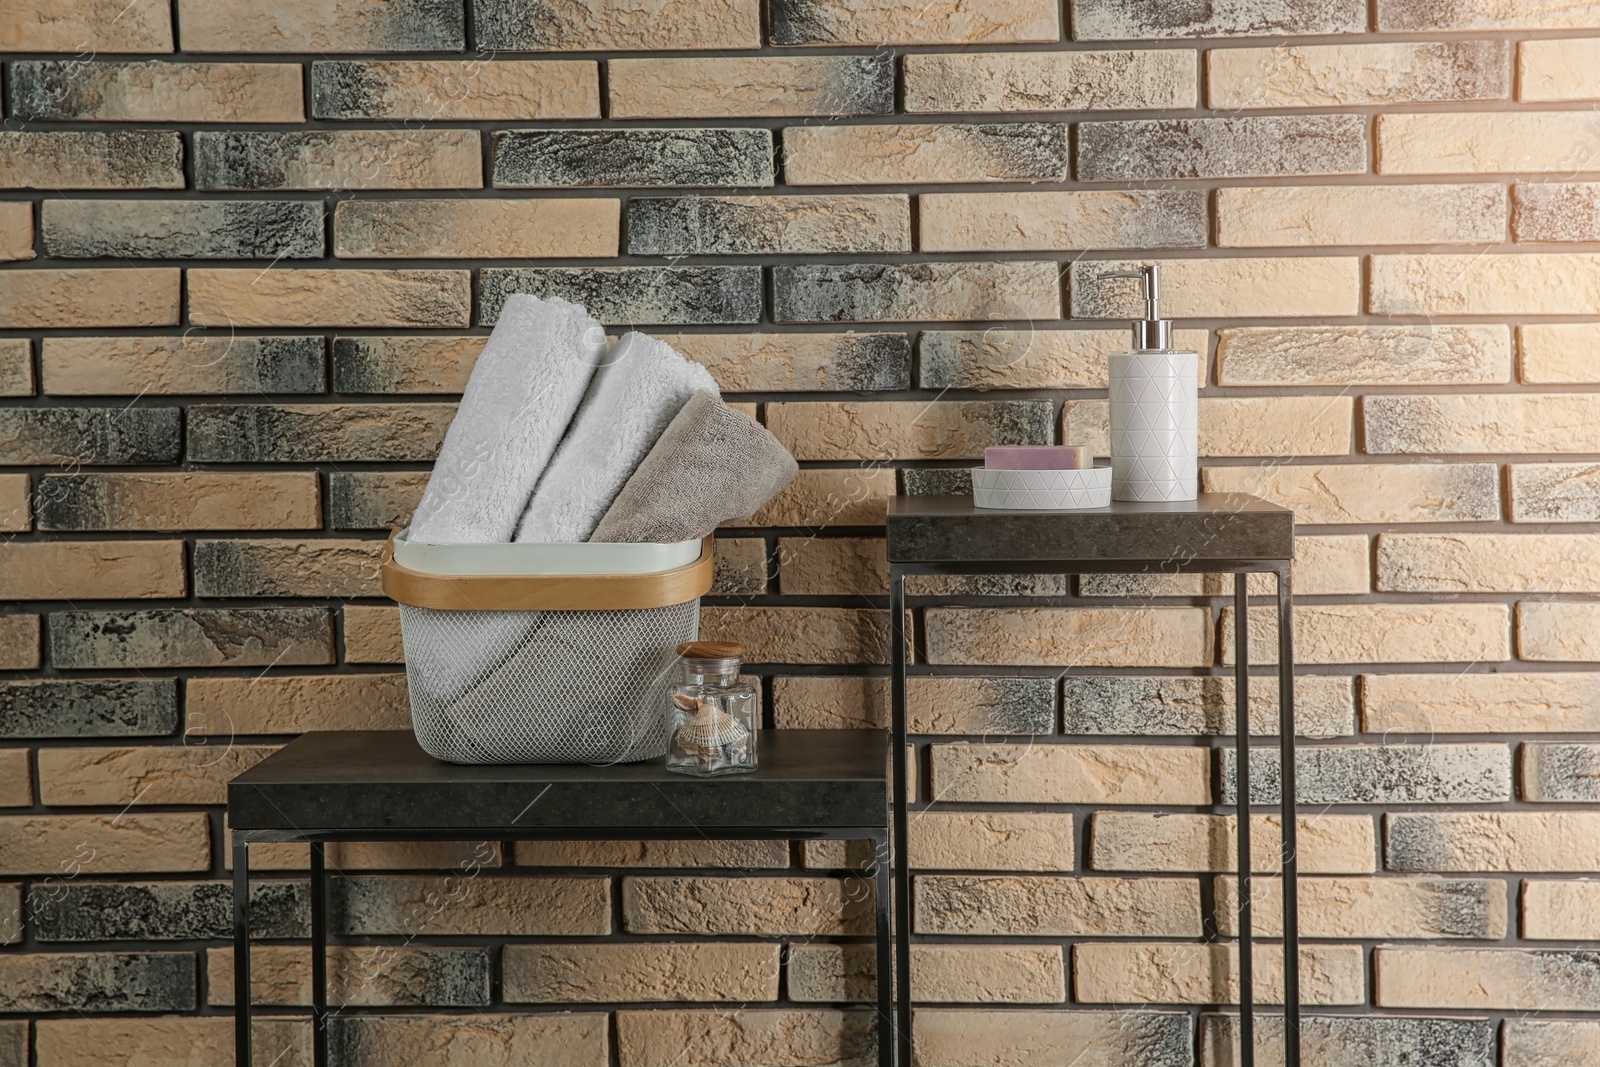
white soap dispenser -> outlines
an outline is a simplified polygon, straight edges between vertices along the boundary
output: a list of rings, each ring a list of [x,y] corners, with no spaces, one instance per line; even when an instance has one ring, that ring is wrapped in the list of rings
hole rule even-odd
[[[1197,403],[1199,358],[1196,352],[1171,350],[1171,322],[1159,317],[1159,266],[1146,264],[1138,269],[1103,272],[1098,278],[1137,278],[1142,284],[1146,317],[1132,322],[1133,349],[1109,354],[1110,439],[1113,499],[1121,501],[1185,501],[1197,497]]]

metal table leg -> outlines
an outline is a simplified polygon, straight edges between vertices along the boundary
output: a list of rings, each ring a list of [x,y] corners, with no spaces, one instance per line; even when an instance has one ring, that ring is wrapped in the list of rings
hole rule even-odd
[[[875,936],[877,989],[876,1022],[879,1067],[895,1067],[895,1055],[899,1033],[898,1014],[894,998],[890,911],[892,894],[890,844],[887,835],[875,842],[874,872],[875,886]]]
[[[1295,720],[1292,609],[1292,582],[1289,565],[1278,570],[1279,707],[1282,856],[1281,873],[1283,916],[1285,1067],[1300,1067],[1300,1034],[1299,943],[1297,900],[1298,878],[1296,806],[1296,724]]]
[[[890,632],[892,647],[891,701],[891,765],[893,769],[893,833],[891,845],[894,859],[894,905],[895,983],[897,996],[896,1061],[898,1067],[911,1067],[912,1014],[910,951],[911,910],[908,846],[908,798],[906,758],[907,726],[905,603],[905,575],[899,567],[890,565]]]
[[[233,860],[233,906],[235,1013],[235,1067],[251,1067],[251,982],[249,929],[250,907],[249,897],[248,842],[240,832],[234,831],[232,836]]]
[[[1254,1003],[1252,925],[1252,868],[1250,809],[1250,739],[1248,647],[1249,643],[1247,573],[1235,574],[1236,699],[1235,718],[1236,741],[1235,778],[1236,808],[1236,839],[1238,882],[1237,906],[1239,1017],[1240,1067],[1254,1067]]]
[[[327,1067],[329,1061],[327,997],[327,937],[326,876],[324,842],[313,840],[310,844],[310,896],[313,1046],[313,1067]]]

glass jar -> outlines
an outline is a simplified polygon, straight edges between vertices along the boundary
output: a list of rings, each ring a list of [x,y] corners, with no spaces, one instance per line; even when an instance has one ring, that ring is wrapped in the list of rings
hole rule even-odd
[[[691,642],[676,648],[682,662],[682,679],[671,694],[669,746],[665,764],[669,770],[701,777],[750,772],[757,768],[757,734],[760,724],[760,709],[755,687],[739,680],[743,648],[731,642]]]

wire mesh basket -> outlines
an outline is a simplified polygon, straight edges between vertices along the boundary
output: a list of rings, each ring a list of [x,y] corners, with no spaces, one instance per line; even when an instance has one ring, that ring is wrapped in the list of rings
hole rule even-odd
[[[699,600],[712,583],[712,538],[673,545],[594,544],[565,545],[430,546],[407,542],[403,531],[391,538],[382,566],[384,592],[399,603],[414,732],[423,749],[437,758],[456,763],[613,763],[653,759],[666,753],[669,691],[675,679],[676,646],[698,636]]]

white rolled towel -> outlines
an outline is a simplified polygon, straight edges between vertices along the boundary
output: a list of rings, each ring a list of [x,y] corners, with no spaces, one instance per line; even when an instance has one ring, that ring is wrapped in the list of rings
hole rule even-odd
[[[587,542],[624,485],[669,424],[694,394],[701,391],[717,394],[717,386],[706,368],[685,358],[665,343],[635,331],[622,336],[603,365],[597,370],[567,432],[534,491],[514,537],[517,542],[574,543]]]

